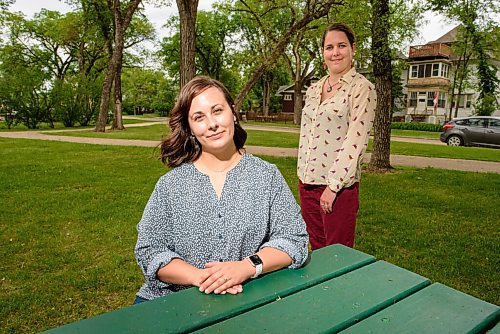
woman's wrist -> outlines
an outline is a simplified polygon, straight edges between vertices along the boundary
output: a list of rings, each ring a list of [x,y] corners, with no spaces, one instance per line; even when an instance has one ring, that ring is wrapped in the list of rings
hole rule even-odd
[[[256,271],[256,269],[252,264],[248,258],[245,258],[239,262],[242,262],[244,270],[245,270],[245,277],[247,277],[246,280],[250,279],[251,278],[255,275]]]

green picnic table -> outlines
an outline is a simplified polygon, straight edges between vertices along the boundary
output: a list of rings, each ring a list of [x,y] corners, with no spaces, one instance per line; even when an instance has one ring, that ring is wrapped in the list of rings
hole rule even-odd
[[[206,295],[193,288],[154,300],[76,322],[47,331],[48,333],[263,333],[434,333],[484,333],[490,330],[492,334],[499,332],[500,308],[496,306],[438,283],[431,283],[427,278],[384,261],[378,261],[372,256],[341,245],[332,245],[311,253],[310,260],[303,268],[296,270],[286,269],[271,273],[246,283],[242,295]]]

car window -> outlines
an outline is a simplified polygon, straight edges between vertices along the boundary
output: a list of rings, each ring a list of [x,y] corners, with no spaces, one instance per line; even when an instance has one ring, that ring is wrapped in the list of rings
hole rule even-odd
[[[500,120],[494,119],[490,119],[489,122],[489,127],[491,128],[495,128],[500,129]]]
[[[465,119],[461,120],[457,120],[454,122],[458,125],[467,125],[469,124],[469,120],[468,119]]]
[[[473,118],[471,119],[469,119],[469,124],[467,125],[471,126],[478,127],[483,127],[483,119],[479,119]]]

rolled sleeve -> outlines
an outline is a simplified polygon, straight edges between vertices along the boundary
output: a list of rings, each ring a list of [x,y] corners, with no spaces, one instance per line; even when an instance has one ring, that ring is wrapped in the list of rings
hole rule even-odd
[[[274,166],[274,173],[271,188],[273,192],[271,197],[270,214],[270,231],[269,240],[263,244],[260,248],[271,247],[282,251],[288,254],[292,259],[292,263],[289,268],[300,268],[306,260],[308,253],[308,236],[306,230],[305,223],[301,215],[299,207],[287,183],[277,168]]]
[[[157,277],[157,271],[175,258],[183,258],[169,247],[169,238],[165,235],[165,231],[169,231],[169,223],[171,220],[167,202],[160,196],[160,190],[163,185],[161,179],[157,184],[147,204],[140,222],[137,226],[138,233],[138,237],[134,252],[137,262],[143,273],[148,284],[157,288],[168,287],[170,284],[160,281]]]

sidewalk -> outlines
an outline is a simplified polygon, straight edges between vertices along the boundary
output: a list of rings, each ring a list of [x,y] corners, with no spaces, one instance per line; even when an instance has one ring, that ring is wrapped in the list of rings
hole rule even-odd
[[[458,159],[434,158],[414,156],[396,155],[391,155],[391,164],[394,166],[407,166],[420,168],[431,167],[440,169],[457,170],[475,172],[488,172],[500,174],[500,163],[496,162]],[[0,137],[8,138],[31,139],[68,142],[90,144],[125,146],[156,147],[161,143],[159,141],[137,140],[95,138],[51,135],[34,131],[20,131],[18,132],[0,132]],[[247,152],[253,154],[286,157],[297,157],[297,149],[293,148],[266,147],[258,146],[246,146]],[[369,153],[365,155],[364,161],[369,163],[370,155]]]

